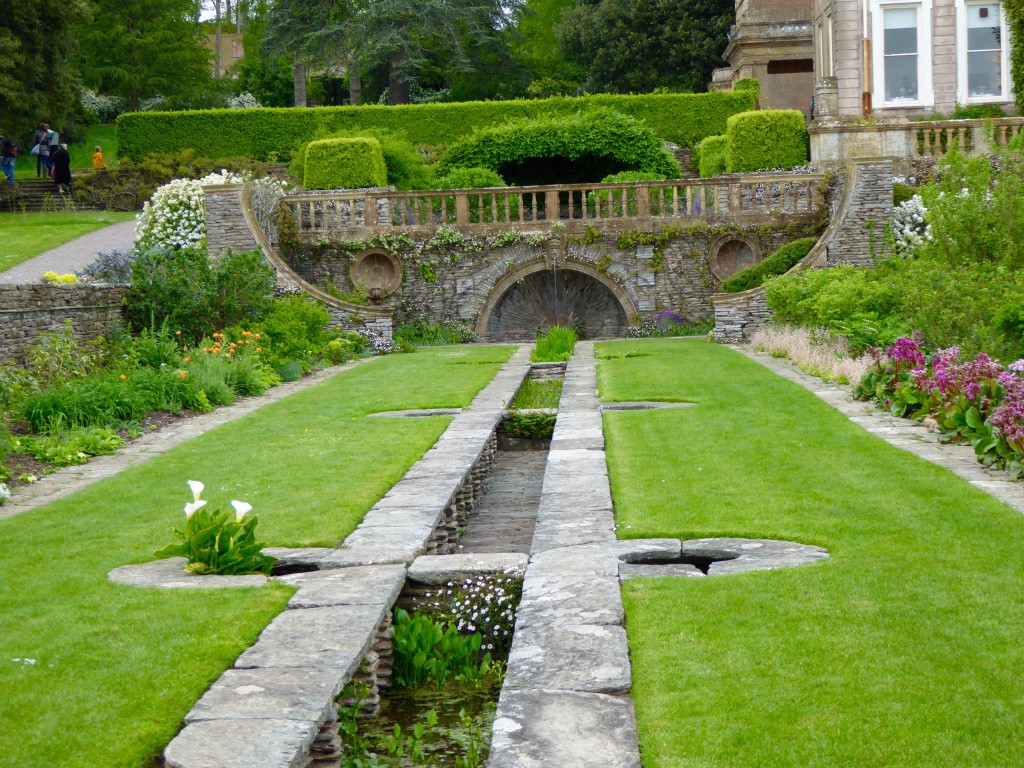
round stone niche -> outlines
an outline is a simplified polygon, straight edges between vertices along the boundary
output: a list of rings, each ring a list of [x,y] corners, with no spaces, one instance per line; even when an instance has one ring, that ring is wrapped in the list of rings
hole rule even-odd
[[[370,299],[380,299],[393,293],[401,287],[403,266],[399,258],[382,250],[371,249],[362,252],[357,255],[350,271],[350,275],[353,285],[362,285]]]
[[[719,281],[723,281],[738,272],[753,265],[761,260],[761,251],[758,242],[752,238],[743,236],[729,235],[721,238],[714,242],[711,247],[710,268],[715,278]]]

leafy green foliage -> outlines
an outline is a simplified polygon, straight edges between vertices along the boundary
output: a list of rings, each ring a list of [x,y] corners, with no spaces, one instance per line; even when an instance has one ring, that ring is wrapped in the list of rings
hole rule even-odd
[[[473,343],[477,339],[473,330],[463,323],[453,318],[446,318],[436,323],[421,316],[399,325],[394,332],[394,340],[399,343],[408,343],[418,346],[430,346]]]
[[[735,6],[732,0],[691,0],[684,4],[654,3],[644,0],[596,0],[578,3],[565,13],[560,31],[563,52],[586,73],[585,85],[590,91],[647,92],[658,88],[692,91],[705,91],[713,69],[722,64],[721,55],[728,43],[728,31],[735,21]]]
[[[723,282],[721,288],[722,292],[733,293],[744,291],[762,285],[768,278],[786,273],[806,256],[817,241],[817,238],[803,238],[792,242],[780,248],[762,261],[736,273]]]
[[[508,123],[500,127],[482,129],[449,147],[437,164],[438,173],[445,173],[455,167],[482,167],[494,170],[513,183],[540,183],[577,180],[572,176],[581,176],[580,181],[596,181],[608,173],[600,170],[640,170],[677,178],[682,174],[678,163],[653,133],[637,120],[606,109],[593,109],[568,116],[538,118]]]
[[[92,426],[55,432],[39,436],[20,437],[13,442],[13,450],[18,453],[30,455],[38,461],[57,467],[73,466],[83,464],[92,456],[114,454],[125,442],[112,428]]]
[[[459,167],[451,170],[446,174],[435,179],[433,187],[437,189],[464,189],[505,187],[506,183],[500,175],[489,168],[475,167]]]
[[[287,160],[295,148],[318,137],[323,131],[348,133],[354,128],[381,128],[404,133],[413,144],[448,145],[480,128],[502,124],[517,119],[573,114],[588,107],[603,107],[643,120],[658,138],[689,146],[706,136],[724,133],[728,116],[753,108],[754,101],[750,93],[713,93],[705,94],[598,95],[574,98],[564,97],[536,100],[409,105],[390,107],[376,105],[293,109],[229,109],[160,113],[132,113],[119,116],[117,122],[120,155],[138,161],[151,152],[175,152],[190,147],[200,156],[215,158],[249,156],[263,161],[272,156]]]
[[[305,361],[314,355],[327,340],[325,330],[331,316],[323,304],[303,296],[290,296],[275,300],[264,320],[253,327],[261,334],[261,342],[269,342],[268,359],[274,366],[281,366],[292,361]]]
[[[500,432],[505,435],[512,437],[528,439],[548,439],[552,437],[556,419],[556,414],[539,412],[513,412],[501,421]]]
[[[554,326],[538,335],[531,357],[531,362],[563,362],[568,361],[574,351],[577,335],[575,329],[559,326]]]
[[[387,171],[379,141],[368,138],[340,138],[313,141],[306,148],[304,186],[308,189],[337,189],[371,187],[384,187],[387,183]]]
[[[807,162],[809,141],[804,115],[799,110],[761,110],[730,116],[726,135],[728,142],[726,157],[727,169],[730,173],[751,172],[778,168],[788,169]]]
[[[664,180],[666,177],[658,173],[643,171],[630,170],[608,175],[601,179],[601,183],[621,183],[642,182],[657,181]]]
[[[184,529],[173,531],[180,541],[156,551],[154,555],[159,558],[183,556],[187,558],[186,572],[198,574],[236,575],[250,573],[263,573],[268,575],[276,560],[262,553],[264,544],[256,540],[255,529],[259,521],[258,515],[245,513],[249,505],[234,501],[235,511],[224,510],[210,511],[205,508],[205,503],[198,500],[193,504],[186,505],[186,521]],[[197,504],[204,505],[191,510]]]
[[[522,384],[510,406],[514,409],[539,409],[543,408],[554,409],[558,407],[563,385],[562,380],[537,380],[527,379]]]
[[[910,185],[898,183],[893,183],[893,204],[895,208],[918,194],[918,190]]]
[[[317,138],[369,138],[378,141],[387,171],[387,183],[401,190],[430,188],[431,173],[425,164],[425,158],[402,133],[383,129],[364,129],[354,128],[343,132],[321,136]],[[305,174],[305,159],[308,143],[300,146],[290,164],[290,171],[299,178],[303,178]]]
[[[137,328],[166,324],[171,329],[180,330],[188,340],[197,341],[205,335],[243,320],[258,321],[270,310],[275,278],[274,270],[263,258],[261,252],[229,253],[211,267],[205,251],[190,249],[178,250],[152,249],[142,255],[134,262],[129,293],[126,299],[126,314],[130,323]]]
[[[726,172],[727,162],[728,137],[724,135],[710,136],[702,140],[699,145],[699,173],[702,178],[708,178],[720,175]]]
[[[210,53],[206,48],[201,30],[194,22],[194,0],[166,0],[156,3],[146,0],[93,0],[95,14],[90,24],[81,28],[82,68],[87,82],[103,93],[120,95],[126,98],[130,109],[137,109],[142,100],[154,96],[183,99],[187,103],[211,83]]]
[[[442,687],[451,679],[472,680],[487,672],[491,666],[491,657],[489,653],[480,656],[482,640],[480,633],[461,635],[454,625],[444,626],[433,621],[424,614],[411,615],[402,608],[395,610],[393,643],[394,653],[394,681],[396,685],[409,688],[420,688],[427,685]]]
[[[737,80],[733,85],[732,91],[737,92],[751,92],[755,94],[755,97],[760,94],[761,88],[761,84],[756,78],[750,77],[744,77]]]

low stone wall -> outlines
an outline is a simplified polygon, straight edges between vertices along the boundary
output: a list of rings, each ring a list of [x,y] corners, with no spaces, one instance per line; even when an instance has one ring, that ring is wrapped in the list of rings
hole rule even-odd
[[[737,294],[718,294],[713,299],[715,310],[715,323],[714,336],[717,341],[725,343],[735,343],[747,338],[755,331],[764,326],[771,315],[771,310],[767,307],[766,295],[763,287]]]
[[[19,285],[0,285],[0,358],[4,362],[21,362],[26,351],[36,343],[40,334],[62,330],[65,320],[71,320],[77,338],[83,342],[108,333],[111,326],[122,321],[122,304],[128,290],[127,286],[112,286],[23,284]]]

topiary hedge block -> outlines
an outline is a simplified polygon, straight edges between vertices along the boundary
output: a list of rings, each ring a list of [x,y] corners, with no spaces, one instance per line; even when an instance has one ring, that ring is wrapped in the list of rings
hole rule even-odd
[[[701,178],[708,178],[720,175],[726,172],[727,165],[726,157],[728,138],[724,135],[706,137],[699,145],[699,174]]]
[[[723,282],[721,291],[727,293],[736,293],[760,286],[769,278],[786,273],[806,256],[817,242],[817,238],[812,237],[795,240],[780,248],[770,256],[755,264],[734,274]]]
[[[799,110],[762,110],[737,114],[728,118],[726,135],[728,140],[726,156],[727,172],[740,173],[762,171],[774,169],[789,169],[807,162],[809,141],[804,115]]]
[[[310,142],[306,151],[304,185],[307,189],[342,189],[387,186],[387,171],[380,144],[375,138],[338,138]]]
[[[297,147],[320,135],[359,128],[381,128],[403,133],[415,144],[448,145],[477,129],[518,119],[572,113],[593,107],[605,107],[644,120],[659,138],[690,147],[705,136],[723,133],[728,116],[755,108],[755,96],[750,92],[730,93],[618,95],[612,94],[531,100],[429,104],[420,105],[218,110],[130,113],[117,117],[119,156],[141,161],[147,154],[157,152],[175,153],[189,147],[199,156],[215,159],[246,156],[261,160],[289,160]]]

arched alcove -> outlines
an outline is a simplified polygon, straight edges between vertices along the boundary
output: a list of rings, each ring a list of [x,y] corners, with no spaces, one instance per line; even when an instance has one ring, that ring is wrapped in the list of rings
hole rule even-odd
[[[538,331],[556,325],[577,327],[583,338],[609,338],[623,336],[636,312],[635,305],[623,288],[604,274],[585,264],[565,263],[554,269],[548,268],[544,261],[523,266],[502,278],[494,287],[477,321],[477,334],[493,340],[532,340]]]

